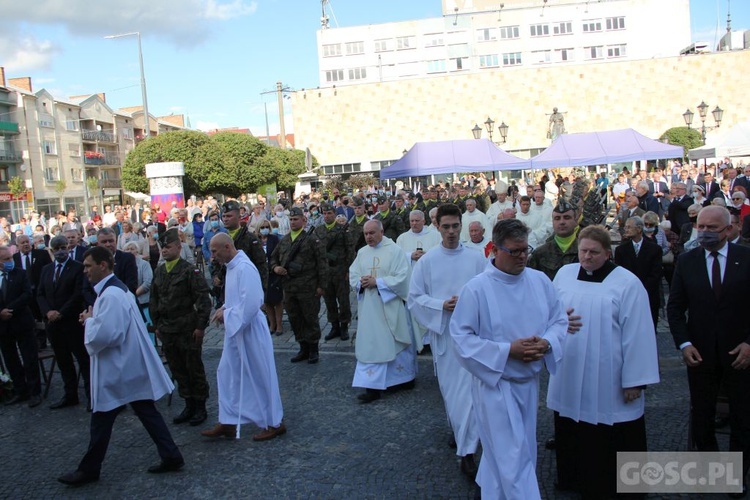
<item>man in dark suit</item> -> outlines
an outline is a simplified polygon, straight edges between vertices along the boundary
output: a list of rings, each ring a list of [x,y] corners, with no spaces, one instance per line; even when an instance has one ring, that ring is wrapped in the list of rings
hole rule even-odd
[[[6,246],[0,246],[0,349],[14,387],[14,396],[4,404],[9,405],[29,400],[29,407],[38,406],[41,402],[41,388],[38,364],[37,346],[34,334],[35,327],[34,319],[28,306],[33,298],[30,282],[24,270],[15,266],[10,249]],[[23,363],[19,357],[20,352]]]
[[[714,197],[721,196],[721,190],[719,184],[714,181],[712,173],[706,172],[703,177],[704,182],[702,185],[705,190],[705,195],[709,202],[713,201]]]
[[[79,322],[79,314],[84,310],[82,298],[83,274],[83,265],[69,257],[68,248],[68,239],[58,234],[51,240],[50,245],[56,260],[43,268],[37,293],[37,298],[40,309],[46,321],[48,337],[52,345],[65,387],[65,395],[57,402],[51,405],[50,409],[57,409],[78,404],[78,376],[72,357],[77,359],[80,373],[84,380],[87,399],[89,395],[89,357],[84,344],[84,335],[83,328]]]
[[[47,250],[33,249],[29,236],[23,235],[16,239],[19,251],[13,255],[14,264],[16,268],[23,269],[29,279],[31,287],[31,298],[29,305],[33,318],[38,322],[44,321],[36,299],[36,291],[39,285],[43,267],[52,262]],[[46,346],[46,334],[43,329],[35,330],[38,347],[42,348]]]
[[[117,238],[113,228],[101,228],[97,234],[97,245],[108,249],[114,258],[114,273],[116,277],[122,281],[134,295],[138,287],[138,277],[137,264],[133,255],[129,253],[120,251],[116,247]],[[96,294],[93,289],[87,278],[84,277],[83,284],[83,291],[84,301],[86,306],[93,306],[96,299]]]
[[[734,184],[735,187],[739,186],[744,188],[749,195],[750,193],[750,165],[745,166],[743,171],[737,170],[737,176],[736,180]]]
[[[122,224],[125,220],[125,216],[122,210],[117,210],[115,214],[116,221],[111,225],[111,229],[113,230],[115,235],[115,240],[122,232]]]
[[[639,207],[639,199],[633,191],[628,191],[626,194],[626,199],[625,203],[617,217],[618,229],[621,235],[624,235],[625,228],[625,224],[630,217],[638,216],[641,217],[646,213],[643,209]]]
[[[649,192],[648,185],[645,181],[641,181],[636,186],[636,192],[639,202],[639,207],[646,212],[650,211],[660,215],[660,208],[658,200]]]
[[[687,210],[689,206],[693,204],[693,198],[687,195],[687,187],[685,183],[679,182],[672,185],[672,188],[674,196],[668,208],[666,218],[671,222],[672,230],[679,236],[683,225],[690,222]]]
[[[142,223],[143,221],[143,211],[139,202],[137,202],[133,208],[130,213],[130,218],[131,222],[136,223],[134,222]]]
[[[745,479],[750,463],[750,367],[750,325],[743,314],[750,291],[750,250],[727,242],[731,221],[729,212],[724,207],[708,206],[699,212],[697,224],[701,246],[681,255],[677,262],[667,307],[670,328],[676,345],[681,351],[687,367],[691,404],[692,437],[698,451],[718,451],[714,422],[717,396],[721,386],[729,398],[730,451],[743,452],[743,490],[746,491]]]
[[[635,216],[628,219],[625,225],[624,240],[616,249],[614,259],[616,264],[623,267],[637,276],[647,291],[652,318],[655,329],[657,325],[661,294],[662,264],[662,252],[660,247],[649,238],[643,238],[643,218]]]
[[[83,259],[83,255],[87,248],[80,244],[81,238],[81,233],[79,233],[77,229],[69,228],[64,231],[64,235],[68,240],[68,249],[70,257],[71,258],[76,261],[82,263]]]

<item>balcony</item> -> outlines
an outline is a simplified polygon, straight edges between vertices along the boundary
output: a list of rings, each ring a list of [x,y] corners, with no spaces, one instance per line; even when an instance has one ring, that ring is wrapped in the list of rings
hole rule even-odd
[[[102,179],[99,181],[101,189],[122,189],[122,183],[121,179]]]
[[[0,151],[0,162],[7,163],[22,163],[23,159],[21,154],[10,151]]]
[[[116,137],[114,133],[112,133],[94,130],[89,130],[81,129],[82,138],[84,141],[116,143]]]
[[[0,134],[19,134],[19,126],[17,122],[0,121]]]
[[[17,99],[16,94],[12,92],[0,91],[0,104],[4,104],[16,106],[17,104]]]
[[[104,157],[84,157],[84,164],[91,165],[101,165],[105,164],[105,160]]]
[[[105,154],[104,159],[104,164],[109,165],[117,165],[115,166],[121,165],[121,160],[119,156],[120,155],[112,154]]]

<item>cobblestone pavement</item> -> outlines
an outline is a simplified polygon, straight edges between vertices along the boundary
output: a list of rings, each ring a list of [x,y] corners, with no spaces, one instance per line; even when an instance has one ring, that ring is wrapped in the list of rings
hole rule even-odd
[[[46,405],[63,395],[59,374],[55,376],[48,400],[34,410],[24,406],[0,407],[0,439],[3,461],[0,471],[0,498],[131,498],[135,497],[180,498],[473,498],[474,486],[458,471],[458,459],[448,445],[450,431],[429,356],[419,356],[419,372],[415,390],[389,395],[370,405],[357,405],[356,396],[359,390],[350,387],[355,363],[351,341],[321,343],[321,361],[318,365],[290,364],[289,357],[297,348],[287,322],[284,335],[273,338],[288,434],[269,442],[257,443],[249,439],[256,429],[245,425],[240,441],[213,441],[200,437],[199,431],[215,423],[217,415],[215,377],[223,336],[222,329],[212,326],[205,340],[204,358],[212,390],[209,406],[210,418],[203,427],[173,426],[170,419],[182,409],[182,402],[176,395],[170,407],[165,399],[157,403],[188,463],[182,472],[157,476],[144,473],[147,467],[159,461],[155,448],[131,410],[124,411],[118,419],[100,481],[74,490],[57,483],[56,477],[75,468],[87,445],[89,415],[82,406],[52,411]],[[646,415],[650,449],[657,451],[680,450],[686,447],[688,395],[684,369],[663,322],[658,337],[662,382],[646,391]],[[575,498],[554,491],[555,467],[554,452],[544,449],[544,443],[552,434],[552,416],[541,399],[538,426],[538,477],[544,498]],[[330,329],[322,312],[323,336]],[[546,394],[546,377],[542,377],[542,394]]]

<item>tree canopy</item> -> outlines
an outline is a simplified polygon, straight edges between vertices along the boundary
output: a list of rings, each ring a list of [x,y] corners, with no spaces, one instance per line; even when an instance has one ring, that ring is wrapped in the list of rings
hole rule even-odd
[[[669,144],[683,146],[684,151],[683,158],[687,158],[688,154],[688,150],[702,146],[703,144],[701,133],[698,130],[686,127],[674,127],[669,129],[661,136],[660,140],[667,139]]]
[[[146,163],[177,161],[185,164],[185,175],[183,182],[185,194],[206,195],[212,193],[220,193],[232,196],[256,191],[258,187],[271,182],[276,182],[278,189],[293,189],[298,175],[305,171],[305,152],[298,150],[286,150],[267,146],[251,135],[234,132],[221,132],[211,136],[201,132],[184,130],[165,133],[141,142],[128,155],[122,170],[123,185],[127,190],[149,193],[148,179],[144,176]]]

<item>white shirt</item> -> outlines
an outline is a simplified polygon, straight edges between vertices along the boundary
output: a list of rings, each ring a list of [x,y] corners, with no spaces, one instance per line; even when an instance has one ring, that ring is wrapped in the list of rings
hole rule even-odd
[[[642,245],[643,241],[642,237],[641,240],[639,242],[633,241],[635,240],[632,241],[636,256],[638,255]]]
[[[725,273],[727,260],[728,256],[728,244],[725,244],[722,249],[718,250],[718,256],[720,268],[722,278],[722,282]],[[704,254],[706,258],[706,262],[708,278],[711,285],[713,287],[712,277],[712,273],[714,258],[709,250],[704,250]]]

